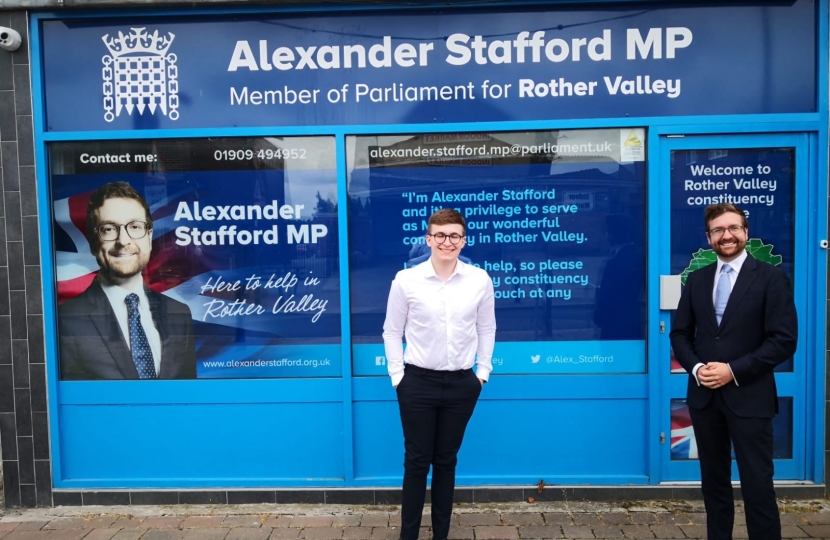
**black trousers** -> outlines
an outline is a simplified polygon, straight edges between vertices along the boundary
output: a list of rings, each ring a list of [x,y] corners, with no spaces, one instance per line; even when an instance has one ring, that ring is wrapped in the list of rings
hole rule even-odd
[[[731,540],[734,523],[734,504],[731,480],[731,460],[730,443],[734,447],[741,483],[741,491],[745,504],[746,521],[750,540],[781,540],[780,516],[773,485],[773,431],[771,418],[748,418],[735,416],[724,401],[721,392],[716,390],[708,405],[702,409],[689,409],[697,444],[701,470],[703,496],[707,517],[708,540]]]
[[[472,370],[448,371],[433,371],[406,364],[405,374],[397,388],[398,400],[405,442],[405,453],[401,519],[401,540],[418,540],[425,498],[427,475],[432,464],[431,498],[433,538],[437,540],[445,540],[448,535],[452,511],[457,454],[461,446],[465,430],[481,391],[481,384]]]

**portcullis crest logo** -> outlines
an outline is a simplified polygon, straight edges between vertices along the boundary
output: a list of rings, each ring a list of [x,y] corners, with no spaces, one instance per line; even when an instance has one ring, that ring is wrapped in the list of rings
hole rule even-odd
[[[159,35],[158,29],[149,35],[144,28],[132,28],[130,34],[126,35],[119,31],[117,37],[110,37],[108,33],[102,39],[110,53],[102,58],[103,66],[104,119],[110,123],[126,109],[127,115],[148,113],[152,115],[159,111],[175,122],[179,116],[179,108],[176,54],[167,53],[175,37],[175,34]]]

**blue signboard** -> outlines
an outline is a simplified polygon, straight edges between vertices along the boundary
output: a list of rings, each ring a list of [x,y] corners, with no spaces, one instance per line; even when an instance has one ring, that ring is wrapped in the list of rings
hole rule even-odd
[[[522,7],[506,11],[431,12],[229,16],[49,21],[42,22],[46,128],[50,131],[112,130],[282,125],[311,125],[415,123],[732,114],[810,112],[816,110],[816,38],[815,5],[809,0],[781,4],[599,9]]]
[[[418,264],[430,264],[425,238],[429,215],[439,208],[455,208],[466,217],[468,238],[460,258],[487,271],[493,281],[498,329],[493,364],[499,374],[635,373],[645,372],[645,242],[646,202],[645,129],[624,129],[481,133],[456,133],[349,137],[349,231],[353,369],[356,376],[387,373],[381,335],[389,286],[397,271]]]

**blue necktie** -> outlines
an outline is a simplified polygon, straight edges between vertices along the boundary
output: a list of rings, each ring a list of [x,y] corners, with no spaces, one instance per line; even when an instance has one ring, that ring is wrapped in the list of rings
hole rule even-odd
[[[731,281],[729,274],[733,271],[729,264],[724,264],[721,270],[721,275],[718,282],[715,293],[715,299],[714,306],[718,325],[720,325],[732,288]]]
[[[156,379],[156,374],[155,367],[151,349],[145,332],[141,324],[138,306],[139,298],[135,293],[131,293],[124,299],[128,309],[128,320],[131,355],[138,372],[140,379]]]

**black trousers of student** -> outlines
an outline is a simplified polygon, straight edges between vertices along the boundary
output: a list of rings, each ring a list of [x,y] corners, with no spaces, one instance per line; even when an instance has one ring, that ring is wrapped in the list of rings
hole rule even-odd
[[[452,511],[457,457],[468,422],[471,417],[481,390],[481,384],[471,369],[455,371],[434,371],[406,364],[405,374],[397,388],[398,400],[405,442],[405,471],[403,480],[401,522],[401,540],[418,540],[426,492],[427,475],[432,465],[431,499],[433,538],[437,540],[445,540],[448,536]]]
[[[734,504],[731,480],[731,463],[730,446],[734,448],[741,484],[741,491],[745,506],[746,523],[750,540],[781,540],[781,528],[779,512],[774,491],[773,434],[772,418],[746,418],[735,415],[724,401],[721,391],[716,390],[707,406],[702,409],[689,408],[697,443],[701,470],[703,498],[707,516],[707,536],[709,540],[732,540],[734,521]]]

